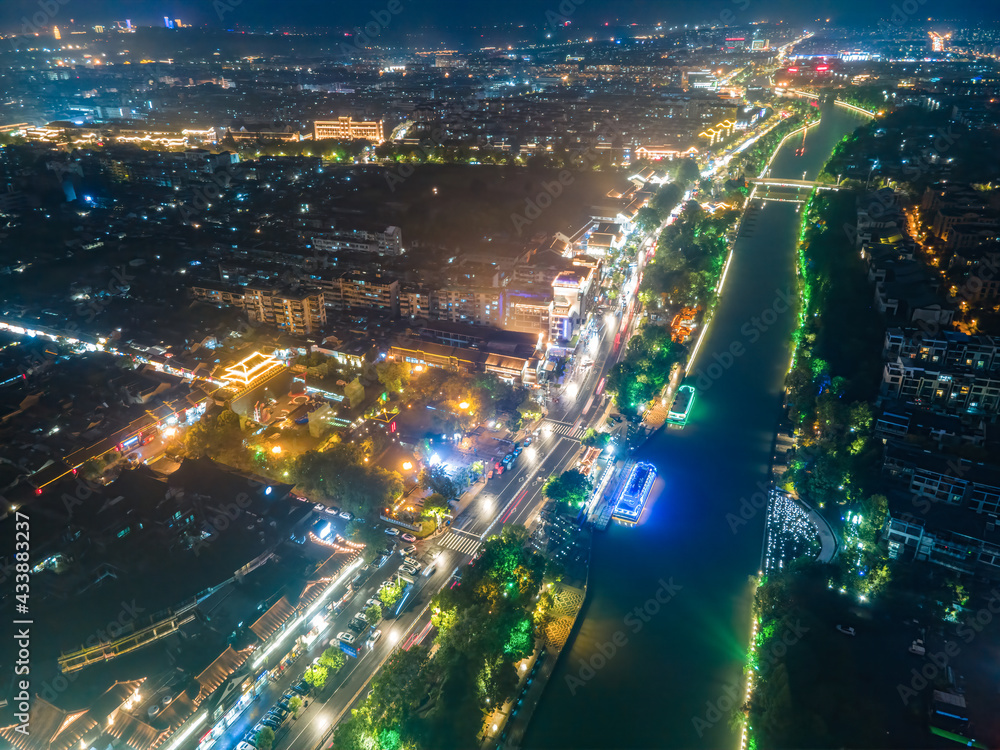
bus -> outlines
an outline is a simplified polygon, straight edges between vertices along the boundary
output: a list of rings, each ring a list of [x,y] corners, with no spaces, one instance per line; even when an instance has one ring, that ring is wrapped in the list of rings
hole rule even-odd
[[[681,385],[675,395],[667,416],[667,423],[681,428],[687,423],[694,400],[695,394],[695,390],[693,386],[687,385]]]

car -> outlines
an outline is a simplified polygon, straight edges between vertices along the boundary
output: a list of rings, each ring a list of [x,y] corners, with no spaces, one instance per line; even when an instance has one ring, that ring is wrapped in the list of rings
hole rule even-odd
[[[380,606],[380,602],[374,597],[368,599],[364,606],[363,610],[366,610],[373,606]]]
[[[388,558],[385,554],[380,554],[375,558],[374,563],[375,565],[380,568],[387,562]]]
[[[400,532],[398,528],[392,527],[387,527],[384,531],[385,534],[392,536],[399,536]]]
[[[349,521],[353,519],[353,514],[346,510],[339,513],[339,517],[341,518]]]
[[[265,716],[260,721],[255,727],[253,731],[255,736],[265,727],[269,728],[273,731],[277,730],[281,726],[280,722],[276,719]]]
[[[529,436],[525,438],[524,443],[525,446],[529,446],[533,440],[532,436],[529,435]]]
[[[416,554],[417,550],[416,546],[414,544],[410,544],[410,545],[403,549],[402,553],[404,557],[408,557],[412,556]],[[404,541],[410,541],[405,539],[404,539]]]
[[[429,577],[436,572],[436,565],[430,564],[423,572],[424,577]]]
[[[242,741],[237,745],[236,750],[256,750],[254,746],[248,742]]]
[[[357,616],[351,620],[348,626],[349,630],[355,633],[360,634],[366,631],[369,627],[368,622],[359,616]]]
[[[400,570],[407,574],[412,575],[417,575],[423,567],[418,564],[414,562],[401,566]]]
[[[835,627],[840,632],[850,636],[855,636],[857,631],[852,627],[845,627],[839,624]]]
[[[402,540],[409,543],[413,543],[417,541],[417,539],[414,535],[407,533],[402,533],[400,537]]]
[[[337,634],[337,639],[350,645],[356,641],[356,635],[347,631],[343,631]]]
[[[308,695],[310,688],[308,683],[303,679],[296,683],[292,688],[295,692],[302,696]]]
[[[373,648],[374,646],[382,636],[382,629],[377,629],[370,635],[366,642],[369,649]]]

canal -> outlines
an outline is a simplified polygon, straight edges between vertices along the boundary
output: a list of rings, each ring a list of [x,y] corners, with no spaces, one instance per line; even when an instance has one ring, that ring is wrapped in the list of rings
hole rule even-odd
[[[784,376],[788,368],[794,314],[786,299],[794,299],[794,246],[800,218],[796,204],[770,202],[750,212],[739,237],[718,311],[690,376],[699,388],[691,419],[684,430],[660,430],[637,452],[636,457],[654,462],[660,473],[642,523],[632,529],[614,525],[596,538],[592,559],[589,595],[577,633],[559,665],[533,718],[524,745],[533,750],[552,748],[738,748],[740,729],[732,724],[733,707],[742,703],[742,665],[749,638],[750,576],[758,572],[765,510],[756,510],[750,499],[767,480]],[[770,177],[814,179],[841,137],[863,123],[863,117],[832,106],[824,110],[822,123],[808,132],[804,156],[794,155],[800,139],[791,139],[774,160]]]

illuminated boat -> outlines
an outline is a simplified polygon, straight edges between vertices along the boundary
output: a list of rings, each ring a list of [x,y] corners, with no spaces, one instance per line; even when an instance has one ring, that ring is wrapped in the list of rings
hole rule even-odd
[[[633,524],[638,521],[656,475],[656,469],[651,463],[637,463],[630,469],[626,479],[622,486],[611,518],[627,524]]]
[[[687,423],[694,402],[695,392],[694,387],[689,385],[681,385],[678,389],[667,415],[667,423],[682,427]]]

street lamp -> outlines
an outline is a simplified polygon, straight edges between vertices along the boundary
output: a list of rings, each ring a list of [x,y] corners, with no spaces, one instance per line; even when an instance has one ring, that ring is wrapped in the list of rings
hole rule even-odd
[[[411,470],[413,466],[412,462],[408,461],[407,461],[402,464],[402,468],[407,471]]]
[[[272,453],[277,455],[281,453],[282,449],[280,445],[275,445],[271,450]]]
[[[469,408],[470,404],[466,401],[462,401],[459,405],[459,409],[465,410]]]

